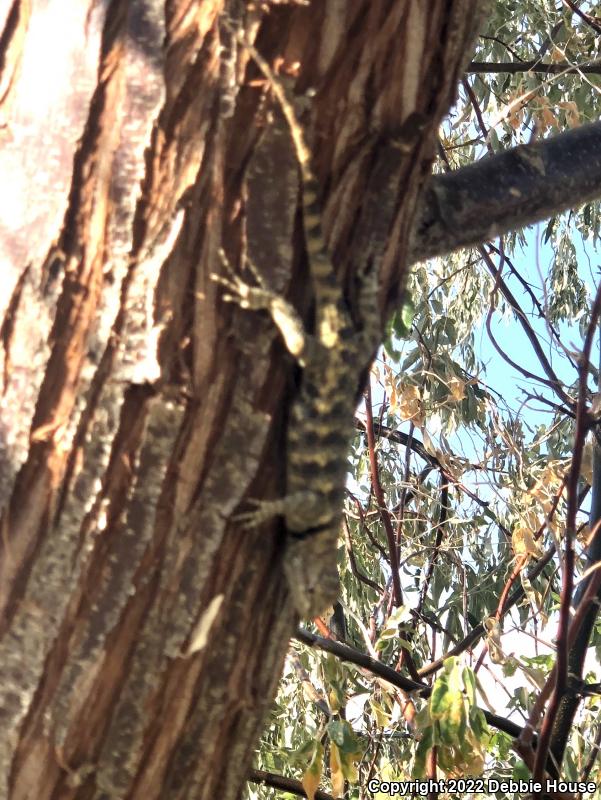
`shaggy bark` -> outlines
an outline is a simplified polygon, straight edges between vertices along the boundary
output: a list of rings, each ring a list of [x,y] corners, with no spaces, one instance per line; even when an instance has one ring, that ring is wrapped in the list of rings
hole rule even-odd
[[[219,0],[114,0],[71,2],[68,16],[60,0],[15,0],[0,13],[0,175],[0,244],[5,292],[0,299],[2,362],[0,489],[2,531],[0,573],[0,796],[14,800],[235,798],[240,792],[295,622],[281,571],[282,531],[277,523],[246,532],[227,521],[245,497],[278,497],[284,472],[283,431],[296,374],[267,317],[224,305],[210,274],[219,270],[218,248],[249,253],[269,281],[310,318],[310,296],[298,208],[298,174],[288,133],[246,53],[236,49]],[[379,269],[383,314],[393,306],[404,278],[417,202],[431,167],[438,124],[451,103],[477,25],[476,0],[344,0],[334,3],[248,5],[232,0],[226,4],[230,21],[243,20],[264,56],[291,72],[323,192],[324,224],[333,259],[353,305],[355,270],[370,261]],[[301,103],[309,89],[316,91],[310,104]]]

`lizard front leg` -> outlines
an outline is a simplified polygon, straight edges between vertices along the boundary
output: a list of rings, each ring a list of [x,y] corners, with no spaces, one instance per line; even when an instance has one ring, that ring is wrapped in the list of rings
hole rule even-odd
[[[245,262],[257,281],[258,286],[253,286],[244,281],[234,271],[224,251],[220,249],[219,253],[226,275],[211,274],[211,278],[230,291],[222,296],[224,301],[238,304],[241,308],[253,310],[268,310],[274,323],[280,332],[287,349],[303,368],[311,358],[316,357],[317,344],[314,338],[306,333],[302,320],[292,305],[278,294],[268,287],[262,275],[249,258]]]

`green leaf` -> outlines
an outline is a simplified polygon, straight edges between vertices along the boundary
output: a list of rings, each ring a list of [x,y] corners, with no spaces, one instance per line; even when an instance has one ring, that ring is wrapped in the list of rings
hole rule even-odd
[[[327,732],[329,737],[338,747],[342,753],[356,753],[359,749],[358,740],[356,735],[350,724],[347,720],[337,719],[332,719],[327,726]]]
[[[419,778],[424,777],[426,773],[426,760],[429,752],[433,745],[433,730],[431,726],[423,730],[422,737],[418,743],[415,755],[414,766],[414,774]]]
[[[395,314],[393,318],[393,329],[398,338],[403,339],[407,338],[410,334],[412,325],[416,310],[414,302],[409,294],[405,292],[400,308]]]

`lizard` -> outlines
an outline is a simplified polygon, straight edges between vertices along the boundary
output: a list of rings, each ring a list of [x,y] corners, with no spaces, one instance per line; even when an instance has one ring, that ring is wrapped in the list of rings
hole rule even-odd
[[[328,252],[322,228],[318,183],[311,165],[312,155],[285,89],[268,64],[253,46],[240,34],[241,44],[247,49],[266,79],[287,123],[299,168],[304,237],[315,303],[314,333],[309,333],[296,309],[284,298],[270,289],[257,267],[247,257],[244,262],[254,277],[255,284],[247,283],[235,272],[224,251],[219,250],[224,273],[210,276],[227,290],[221,298],[246,309],[268,311],[288,350],[302,369],[299,391],[293,401],[286,436],[286,494],[279,499],[254,501],[255,510],[238,515],[238,520],[248,527],[254,527],[277,515],[283,516],[287,532],[283,566],[293,603],[300,618],[314,618],[337,600],[339,585],[336,557],[337,540],[342,519],[348,452],[354,432],[354,418],[359,374],[371,361],[381,338],[381,331],[376,270],[364,269],[359,277],[358,306],[361,324],[355,324]]]

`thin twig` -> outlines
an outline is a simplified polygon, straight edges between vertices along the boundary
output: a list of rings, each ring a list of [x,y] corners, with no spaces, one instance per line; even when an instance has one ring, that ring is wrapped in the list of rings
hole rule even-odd
[[[553,369],[544,352],[536,335],[519,303],[503,279],[501,273],[501,269],[496,267],[485,248],[481,246],[478,249],[488,269],[495,280],[495,285],[514,311],[531,345],[535,352],[547,378],[537,377],[514,362],[502,351],[490,333],[493,344],[498,350],[502,357],[516,369],[527,377],[543,383],[553,389],[563,401],[570,407],[574,405],[573,401],[564,390],[561,382]],[[487,321],[487,329],[491,328]]]
[[[420,591],[420,595],[415,613],[421,613],[425,600],[438,556],[444,533],[449,509],[448,501],[449,487],[448,483],[444,481],[444,477],[441,473],[441,491],[440,508],[437,526],[437,531],[433,551],[429,561],[425,577]]]
[[[587,401],[588,366],[593,342],[601,312],[601,284],[595,298],[579,364],[578,400],[576,410],[576,424],[571,466],[568,474],[567,485],[567,498],[566,529],[564,539],[564,563],[557,638],[556,679],[548,709],[542,724],[539,745],[537,749],[533,776],[533,780],[541,780],[544,772],[548,754],[552,730],[559,708],[562,696],[566,693],[568,682],[568,667],[569,643],[576,617],[570,625],[571,606],[574,583],[574,566],[575,562],[574,541],[576,533],[576,518],[579,506],[578,493],[578,484],[586,435],[593,422],[590,416]],[[601,578],[601,574],[592,576],[590,586]]]
[[[421,679],[433,673],[442,668],[444,660],[452,656],[462,654],[487,633],[483,623],[480,623],[459,642],[442,656],[436,660],[418,670]],[[540,574],[544,568],[552,559],[556,551],[555,545],[551,545],[542,558],[538,560],[531,570],[527,573],[530,581]],[[526,594],[522,585],[516,587],[507,600],[502,610],[503,617]]]
[[[521,285],[524,290],[528,295],[534,307],[537,311],[540,319],[544,320],[550,332],[557,342],[561,345],[561,341],[559,332],[553,323],[549,321],[548,316],[529,283],[523,277],[517,269],[510,258],[503,252],[503,259],[508,268],[511,273]],[[489,242],[487,245],[490,250],[500,256],[501,252],[494,244]],[[571,364],[576,370],[576,366],[570,354],[566,353]]]
[[[383,558],[388,562],[388,554],[374,536],[367,523],[364,510],[359,499],[351,492],[347,490],[349,496],[355,504],[360,522],[362,527],[369,539],[371,543],[378,551]]]
[[[601,748],[601,723],[597,727],[593,744],[586,763],[580,777],[580,781],[587,782]]]
[[[280,775],[262,770],[256,769],[251,769],[248,778],[248,780],[254,783],[267,785],[279,790],[297,795],[301,797],[308,797],[300,781]],[[318,789],[314,794],[315,800],[334,800],[333,796]]]
[[[462,84],[468,96],[475,113],[478,124],[490,156],[495,154],[488,136],[489,132],[486,126],[477,98],[467,79],[463,78]]]
[[[598,34],[601,34],[601,25],[596,18],[584,12],[571,0],[563,0],[564,5],[565,5],[584,21],[586,25],[587,25]]]
[[[601,64],[597,61],[593,61],[587,64],[581,65],[572,65],[566,62],[556,63],[544,63],[539,61],[509,62],[502,63],[496,62],[479,62],[473,61],[467,66],[466,73],[507,73],[514,74],[524,72],[536,72],[546,74],[572,74],[576,73],[585,74],[601,74]]]
[[[344,526],[345,542],[351,568],[352,574],[356,577],[358,581],[368,586],[376,591],[380,596],[384,591],[384,589],[360,570],[357,564],[352,544],[352,540],[346,516],[344,518]]]
[[[379,472],[375,442],[374,425],[372,409],[371,386],[371,380],[368,379],[366,390],[365,406],[366,410],[366,428],[372,485],[382,522],[387,538],[390,562],[392,573],[394,603],[397,607],[402,605],[403,598],[398,567],[397,549],[394,532],[379,477]]]

